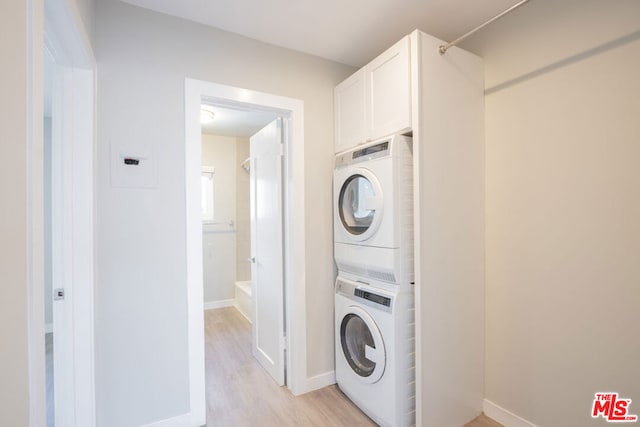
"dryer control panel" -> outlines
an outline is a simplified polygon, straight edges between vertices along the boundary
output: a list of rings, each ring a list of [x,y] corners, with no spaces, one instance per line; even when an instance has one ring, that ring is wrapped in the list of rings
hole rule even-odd
[[[335,161],[335,166],[336,168],[347,165],[371,160],[384,157],[389,156],[391,148],[391,143],[394,137],[389,137],[381,141],[378,141],[368,145],[345,152],[336,156]]]

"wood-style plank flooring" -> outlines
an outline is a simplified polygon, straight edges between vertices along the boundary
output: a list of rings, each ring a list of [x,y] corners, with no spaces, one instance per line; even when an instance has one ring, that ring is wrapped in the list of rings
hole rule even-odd
[[[486,416],[483,413],[472,421],[468,423],[464,426],[462,427],[504,427],[503,425]]]
[[[54,388],[53,365],[53,333],[45,333],[45,340],[46,364],[46,407],[47,427],[54,427]]]
[[[264,371],[253,357],[251,351],[251,325],[234,307],[205,311],[206,381],[207,403],[207,426],[372,426],[376,425],[334,386],[329,387],[297,397],[293,396],[286,387],[279,387],[271,377]]]
[[[231,427],[254,426],[372,426],[376,425],[347,398],[335,385],[296,397],[291,394],[286,387],[279,387],[254,359],[251,352],[251,325],[234,307],[205,311],[206,386],[207,402],[207,426],[227,426]],[[500,425],[482,415],[464,427],[499,427]]]

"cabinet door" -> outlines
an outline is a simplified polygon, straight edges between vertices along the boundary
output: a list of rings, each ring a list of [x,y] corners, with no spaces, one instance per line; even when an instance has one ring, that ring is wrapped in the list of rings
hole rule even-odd
[[[367,86],[365,80],[366,74],[364,68],[344,81],[336,87],[334,92],[335,110],[335,143],[334,150],[336,153],[350,148],[366,140],[366,90]]]
[[[408,35],[379,56],[366,67],[368,74],[369,94],[370,98],[367,103],[369,110],[367,128],[367,135],[370,140],[394,133],[407,131],[411,126],[410,65],[410,52],[409,37]]]

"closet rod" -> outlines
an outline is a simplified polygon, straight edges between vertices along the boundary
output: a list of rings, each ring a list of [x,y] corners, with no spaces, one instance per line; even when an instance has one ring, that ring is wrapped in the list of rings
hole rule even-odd
[[[507,14],[519,7],[528,2],[530,0],[521,0],[521,1],[494,17],[482,24],[461,36],[453,41],[448,43],[445,45],[440,45],[438,50],[441,55],[444,55],[449,48],[456,45],[471,35],[488,25]]]

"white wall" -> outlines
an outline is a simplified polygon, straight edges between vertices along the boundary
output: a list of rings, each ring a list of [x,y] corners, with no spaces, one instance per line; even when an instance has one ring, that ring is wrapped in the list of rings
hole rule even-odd
[[[100,426],[126,426],[147,423],[188,412],[188,385],[184,187],[184,87],[186,76],[304,100],[306,173],[307,213],[306,282],[294,284],[306,287],[309,343],[307,364],[309,377],[333,370],[333,287],[331,191],[333,124],[333,87],[354,69],[314,57],[279,48],[182,20],[137,8],[115,0],[105,0],[96,3],[95,51],[98,64],[98,143],[97,212],[98,278],[96,304],[97,413]],[[108,151],[110,142],[132,143],[142,139],[151,141],[156,150],[159,174],[157,188],[149,190],[114,189],[109,186]]]
[[[27,275],[28,269],[27,246],[27,124],[27,87],[28,83],[27,66],[27,2],[20,0],[0,1],[0,55],[3,59],[0,83],[2,98],[0,105],[0,159],[7,160],[0,170],[0,193],[2,200],[0,211],[0,279],[3,295],[0,301],[0,340],[3,344],[0,356],[0,425],[28,426],[28,398],[27,306]]]
[[[530,3],[487,29],[468,45],[486,58],[486,234],[486,399],[540,426],[572,426],[603,425],[604,420],[591,420],[590,409],[596,391],[616,391],[633,400],[630,413],[640,414],[640,344],[638,340],[640,288],[640,115],[640,3],[634,0],[603,1],[591,0],[540,0]]]
[[[214,224],[203,224],[203,249],[204,303],[227,300],[234,298],[236,274],[236,175],[237,166],[236,159],[236,138],[230,137],[202,134],[202,166],[215,167],[214,182]],[[227,224],[231,221],[235,222],[233,228]]]

